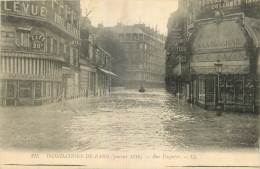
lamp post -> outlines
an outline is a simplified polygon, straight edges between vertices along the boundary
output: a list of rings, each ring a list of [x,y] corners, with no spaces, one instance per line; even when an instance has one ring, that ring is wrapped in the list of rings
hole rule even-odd
[[[223,64],[219,62],[221,61],[219,60],[218,59],[216,64],[215,62],[215,72],[217,73],[218,79],[217,77],[218,81],[217,79],[218,83],[217,82],[218,86],[217,84],[218,87],[217,100],[217,107],[216,105],[217,115],[220,116],[221,116],[222,106],[220,104],[220,75],[222,71],[222,68]]]

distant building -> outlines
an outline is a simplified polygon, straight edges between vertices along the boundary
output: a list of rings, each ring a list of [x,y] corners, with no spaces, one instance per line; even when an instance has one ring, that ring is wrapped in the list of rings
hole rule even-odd
[[[49,103],[60,98],[63,92],[68,97],[72,97],[78,93],[77,80],[78,82],[78,69],[79,39],[80,33],[79,29],[80,7],[80,0],[53,0],[51,1],[1,1],[1,70],[0,68],[1,79],[0,96],[2,105],[35,105]]]
[[[81,17],[81,39],[82,37],[80,62],[79,60],[80,67],[80,95],[86,97],[84,96],[104,95],[110,93],[111,89],[111,76],[116,76],[111,70],[112,66],[111,62],[112,56],[107,52],[97,43],[96,39],[98,35],[96,32],[97,28],[92,26],[90,20],[86,17]]]
[[[123,78],[126,88],[139,88],[142,86],[145,88],[160,88],[165,87],[165,58],[164,43],[165,39],[163,35],[159,34],[158,31],[154,30],[149,27],[145,26],[145,24],[138,24],[129,26],[119,24],[111,29],[115,31],[124,49],[126,56],[127,62],[126,70],[121,71],[126,71],[125,76],[120,78]]]
[[[166,72],[166,82],[167,90],[179,97],[208,109],[215,109],[218,105],[225,110],[240,111],[259,111],[259,78],[260,73],[259,69],[260,65],[259,58],[259,38],[260,33],[259,29],[260,19],[259,11],[260,1],[236,0],[213,1],[193,0],[179,0],[179,9],[170,16],[168,24],[168,34],[165,47],[167,51]]]

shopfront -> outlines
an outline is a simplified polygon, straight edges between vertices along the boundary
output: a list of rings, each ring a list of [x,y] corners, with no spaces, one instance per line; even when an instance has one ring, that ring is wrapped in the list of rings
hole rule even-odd
[[[10,106],[29,105],[40,105],[50,103],[52,102],[60,96],[61,92],[61,83],[57,81],[57,82],[40,81],[22,80],[15,80],[11,79],[13,80],[1,80],[1,104],[4,105]]]
[[[203,106],[207,109],[215,109],[218,104],[223,106],[224,110],[240,111],[254,111],[255,105],[255,92],[254,73],[252,67],[252,60],[255,56],[250,51],[249,46],[252,46],[251,39],[242,23],[243,21],[243,15],[238,13],[237,15],[227,16],[199,21],[196,24],[198,28],[191,37],[191,60],[190,64],[192,77],[192,83],[191,81],[192,91],[191,96],[194,103]]]

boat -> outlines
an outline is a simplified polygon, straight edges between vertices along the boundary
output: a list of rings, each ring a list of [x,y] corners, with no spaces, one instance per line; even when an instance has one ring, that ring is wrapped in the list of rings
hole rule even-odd
[[[142,85],[141,88],[140,87],[139,92],[143,92],[141,93],[145,92],[145,90]]]

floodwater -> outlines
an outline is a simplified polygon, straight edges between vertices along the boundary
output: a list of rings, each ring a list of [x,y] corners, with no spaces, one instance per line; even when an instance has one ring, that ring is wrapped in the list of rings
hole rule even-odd
[[[143,94],[133,90],[128,91],[117,92],[104,96],[100,96],[89,98],[82,98],[73,100],[69,100],[63,105],[59,103],[34,107],[1,107],[0,118],[0,144],[1,148],[9,150],[39,150],[43,151],[58,150],[75,151],[98,150],[110,150],[114,151],[131,150],[150,150],[169,151],[176,150],[180,151],[193,150],[236,149],[244,148],[257,149],[259,141],[259,115],[246,113],[225,113],[221,116],[216,116],[213,111],[208,111],[180,100],[163,90],[149,90]]]

